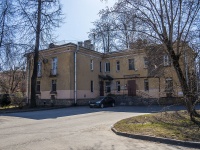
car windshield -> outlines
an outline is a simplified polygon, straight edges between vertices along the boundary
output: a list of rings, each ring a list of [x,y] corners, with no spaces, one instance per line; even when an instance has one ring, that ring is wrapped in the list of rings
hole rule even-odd
[[[100,101],[105,97],[99,97],[94,100],[96,101]]]

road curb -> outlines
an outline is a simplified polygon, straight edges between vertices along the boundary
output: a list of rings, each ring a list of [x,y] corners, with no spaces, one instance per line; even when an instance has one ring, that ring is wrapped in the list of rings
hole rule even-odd
[[[166,138],[156,137],[144,135],[132,134],[127,133],[123,132],[121,132],[117,131],[112,125],[111,130],[117,135],[126,137],[131,138],[142,140],[150,141],[154,142],[158,142],[161,143],[174,145],[187,147],[192,148],[200,148],[200,142],[198,142],[185,141],[170,139]]]

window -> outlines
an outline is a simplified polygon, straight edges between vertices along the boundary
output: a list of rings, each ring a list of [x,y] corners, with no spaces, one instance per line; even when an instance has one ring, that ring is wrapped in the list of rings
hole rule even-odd
[[[120,81],[118,81],[116,82],[117,92],[120,92],[121,88],[120,87]]]
[[[90,70],[93,71],[93,60],[90,60]]]
[[[144,68],[147,68],[148,66],[148,62],[147,57],[144,57]]]
[[[116,64],[116,71],[119,71],[120,69],[120,61],[117,61]]]
[[[163,60],[164,66],[169,66],[170,64],[170,60],[168,55],[167,54],[163,56]]]
[[[51,89],[54,93],[56,90],[56,80],[52,80],[52,89]]]
[[[41,77],[42,73],[42,62],[40,61],[39,60],[38,64],[37,68],[38,66],[37,71],[37,77]]]
[[[106,82],[106,91],[107,93],[111,92],[110,82]]]
[[[93,88],[93,81],[91,81],[91,86],[90,84],[91,90],[92,93],[94,89]]]
[[[134,59],[130,59],[128,60],[129,62],[129,70],[135,70],[134,61]]]
[[[173,92],[173,82],[172,78],[166,78],[166,82],[165,80],[166,84],[166,87],[165,88],[166,92],[171,93]]]
[[[101,68],[102,64],[101,66],[101,60],[99,66],[100,64],[100,72],[102,72],[102,66]]]
[[[148,79],[144,79],[144,89],[145,91],[149,91],[149,84]]]
[[[37,81],[36,84],[36,92],[40,92],[40,81]]]
[[[57,73],[57,58],[55,57],[53,58],[52,59],[52,66],[51,75],[56,75]]]
[[[106,62],[105,65],[105,72],[110,72],[110,62]]]

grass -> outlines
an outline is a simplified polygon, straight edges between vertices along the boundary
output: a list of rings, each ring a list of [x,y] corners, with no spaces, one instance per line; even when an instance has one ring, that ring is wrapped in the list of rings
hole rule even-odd
[[[17,106],[11,105],[7,105],[9,106],[1,107],[0,105],[0,110],[4,110],[8,109],[19,108]]]
[[[118,122],[114,125],[114,128],[121,132],[124,132],[134,134],[146,135],[160,137],[169,138],[178,140],[189,141],[193,141],[200,142],[200,132],[199,127],[192,122],[190,120],[187,111],[174,111],[172,112],[165,112],[153,114],[138,116],[125,119]]]

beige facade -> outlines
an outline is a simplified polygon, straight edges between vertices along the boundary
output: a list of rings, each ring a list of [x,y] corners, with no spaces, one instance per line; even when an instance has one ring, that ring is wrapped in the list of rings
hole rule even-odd
[[[38,98],[42,100],[48,99],[65,100],[73,100],[76,104],[76,101],[92,99],[96,97],[111,94],[119,95],[138,96],[146,98],[157,98],[169,96],[174,96],[178,97],[183,95],[174,68],[169,64],[164,64],[167,60],[162,56],[160,64],[162,69],[162,74],[157,74],[151,75],[151,72],[156,70],[158,66],[153,67],[149,67],[148,57],[144,49],[131,50],[127,50],[108,53],[105,54],[94,51],[72,43],[59,46],[54,46],[48,49],[40,51],[40,55],[38,68],[37,91]],[[32,70],[32,61],[31,57],[28,61],[28,90],[28,96],[30,99],[30,82]]]

